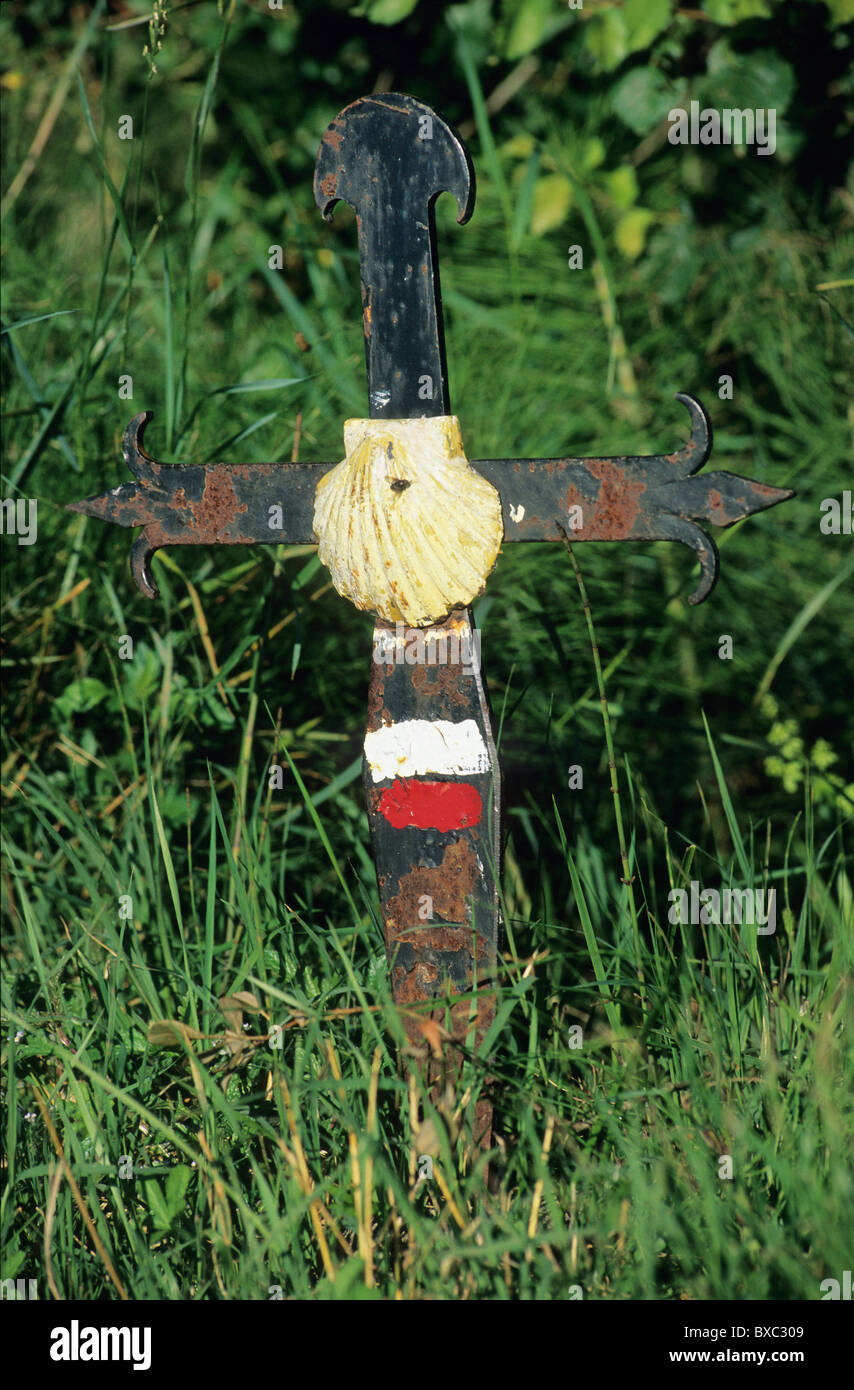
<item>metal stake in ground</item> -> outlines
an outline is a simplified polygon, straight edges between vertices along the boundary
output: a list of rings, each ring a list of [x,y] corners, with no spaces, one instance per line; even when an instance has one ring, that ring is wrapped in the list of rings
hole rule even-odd
[[[338,199],[352,204],[357,217],[370,416],[344,422],[345,458],[341,463],[168,465],[153,460],[141,448],[149,411],[133,418],[124,435],[123,458],[136,479],[70,508],[120,525],[144,527],[132,548],[132,572],[143,595],[156,597],[149,561],[157,548],[178,544],[316,543],[340,593],[376,617],[365,748],[364,781],[393,988],[411,1045],[422,1050],[430,1084],[456,1079],[463,1051],[478,1052],[494,1015],[493,990],[499,948],[499,774],[470,603],[483,589],[503,541],[649,540],[682,541],[698,553],[702,576],[690,602],[706,599],[717,578],[717,548],[696,521],[725,526],[794,495],[723,472],[695,477],[711,452],[711,426],[700,403],[680,393],[692,422],[687,446],[663,457],[466,460],[457,417],[450,416],[433,209],[440,191],[456,196],[460,224],[468,220],[474,205],[474,175],[465,146],[433,110],[407,95],[387,94],[353,102],[331,123],[321,142],[315,178],[315,200],[328,219]],[[491,1133],[491,1106],[483,1096],[474,1116],[476,1140],[486,1148]],[[449,1027],[449,1045],[437,1048],[438,1031],[422,1025],[430,1018]]]

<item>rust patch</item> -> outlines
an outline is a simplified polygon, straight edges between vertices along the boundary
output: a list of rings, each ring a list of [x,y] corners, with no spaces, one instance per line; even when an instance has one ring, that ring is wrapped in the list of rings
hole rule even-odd
[[[393,722],[389,711],[385,706],[385,679],[391,675],[394,666],[386,664],[372,664],[371,676],[368,692],[367,722],[366,727],[368,732],[373,732],[381,726]]]
[[[619,467],[612,460],[589,460],[587,470],[600,484],[598,496],[592,508],[592,514],[588,515],[581,502],[584,524],[578,536],[590,540],[625,539],[631,535],[641,509],[641,498],[646,489],[646,482],[633,475],[630,469]]]
[[[323,195],[329,200],[337,196],[337,177],[333,172],[325,176],[320,182],[320,189]]]
[[[584,524],[582,530],[574,534],[570,539],[577,539],[587,534],[590,522],[588,514],[591,510],[587,497],[583,495],[573,482],[566,490],[562,504],[564,514],[567,514],[572,507],[581,507]],[[560,523],[563,524],[563,518]]]
[[[389,951],[405,932],[416,932],[418,942],[426,945],[433,932],[448,932],[446,927],[432,927],[425,930],[418,912],[424,894],[432,898],[433,912],[447,921],[465,923],[468,919],[468,898],[474,891],[477,873],[477,865],[471,839],[462,838],[446,846],[440,865],[436,867],[417,866],[399,878],[398,892],[387,901],[385,912],[386,939]],[[452,929],[447,948],[436,944],[436,949],[458,949],[457,930]],[[463,929],[462,935],[471,943],[471,932]]]
[[[713,524],[721,526],[726,525],[728,520],[728,516],[724,504],[724,500],[719,490],[715,489],[709,489],[708,496],[708,514],[709,518]]]
[[[227,470],[212,468],[206,471],[204,491],[195,516],[200,536],[207,543],[214,543],[224,537],[229,525],[238,515],[247,511],[247,504],[238,502],[233,481]]]
[[[465,706],[468,702],[466,696],[460,689],[460,667],[452,664],[428,664],[416,663],[411,669],[411,677],[412,685],[419,698],[430,702],[431,709],[450,705]],[[443,648],[450,649],[450,639],[446,642],[439,641],[435,646],[437,656],[442,656]],[[429,649],[425,641],[425,649]]]

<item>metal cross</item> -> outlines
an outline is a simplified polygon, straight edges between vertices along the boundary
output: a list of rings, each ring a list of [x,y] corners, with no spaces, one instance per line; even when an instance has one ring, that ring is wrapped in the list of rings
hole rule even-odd
[[[348,421],[334,502],[321,505],[331,463],[210,464],[180,467],[155,461],[142,448],[149,411],[136,416],[124,431],[123,459],[135,479],[69,509],[143,531],[132,546],[132,575],[144,596],[157,597],[149,562],[156,549],[171,545],[317,543],[340,591],[377,616],[365,738],[364,783],[393,990],[411,1046],[421,1053],[426,1078],[434,1089],[459,1076],[460,1057],[477,1053],[494,1018],[500,927],[500,776],[470,603],[482,589],[500,541],[594,541],[667,540],[684,542],[698,553],[702,575],[690,603],[705,600],[717,579],[718,551],[697,520],[723,527],[794,495],[722,471],[696,477],[711,452],[712,430],[704,408],[688,394],[676,396],[690,411],[690,441],[672,454],[640,457],[464,460],[456,419],[450,416],[433,207],[442,190],[455,195],[461,224],[473,213],[476,180],[461,138],[431,109],[408,95],[386,94],[358,100],[343,110],[323,135],[315,172],[315,200],[327,221],[338,199],[355,208],[358,231],[370,421]],[[482,1095],[473,1114],[475,1143],[490,1146],[491,1103]],[[434,520],[443,514],[454,544],[443,552]],[[485,550],[485,560],[466,588],[470,551]],[[498,527],[493,550],[473,532]],[[456,594],[450,612],[436,595]]]

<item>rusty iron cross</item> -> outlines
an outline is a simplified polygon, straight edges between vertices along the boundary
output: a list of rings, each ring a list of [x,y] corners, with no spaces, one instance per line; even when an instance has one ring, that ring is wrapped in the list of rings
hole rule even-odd
[[[132,546],[132,575],[144,596],[157,597],[149,562],[156,549],[171,545],[317,543],[338,590],[376,618],[365,737],[364,784],[392,984],[408,1039],[434,1092],[459,1078],[462,1057],[481,1054],[494,1014],[500,940],[500,776],[470,603],[481,590],[503,541],[597,541],[678,540],[696,550],[702,574],[690,603],[705,600],[717,579],[718,551],[697,520],[724,527],[794,495],[723,471],[695,477],[710,455],[713,434],[704,408],[688,394],[676,396],[690,412],[690,441],[671,454],[634,457],[467,460],[449,403],[434,218],[434,203],[443,190],[455,196],[461,225],[473,212],[476,180],[463,141],[431,108],[405,94],[363,97],[342,110],[322,137],[315,174],[315,200],[327,221],[339,199],[353,206],[357,220],[370,418],[346,422],[344,462],[174,465],[157,462],[142,449],[149,411],[135,416],[125,431],[122,455],[135,481],[73,505],[70,509],[142,531]],[[492,1111],[484,1087],[473,1110],[474,1140],[483,1149],[490,1145]]]

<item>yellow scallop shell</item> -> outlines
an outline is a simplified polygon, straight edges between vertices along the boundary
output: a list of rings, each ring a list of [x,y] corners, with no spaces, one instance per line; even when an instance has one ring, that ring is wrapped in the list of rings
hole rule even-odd
[[[498,555],[503,535],[502,507],[498,491],[466,461],[457,416],[443,416],[401,420],[348,419],[344,425],[345,459],[321,479],[316,490],[313,526],[319,542],[319,557],[329,570],[336,590],[362,610],[370,611],[385,620],[423,628],[444,619],[452,610],[468,606],[482,591]]]

